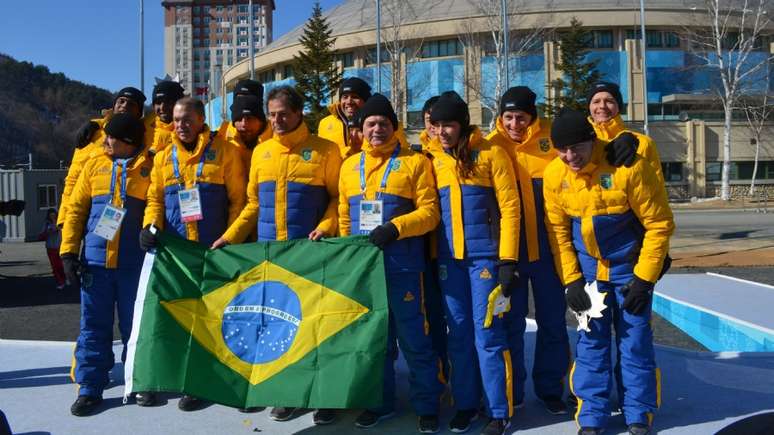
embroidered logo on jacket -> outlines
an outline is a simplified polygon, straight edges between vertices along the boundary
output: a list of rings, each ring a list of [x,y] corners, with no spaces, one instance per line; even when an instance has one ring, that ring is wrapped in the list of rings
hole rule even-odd
[[[150,173],[151,169],[148,167],[145,166],[140,169],[140,175],[143,177],[148,177]]]
[[[608,173],[602,173],[604,174],[600,174],[600,184],[603,189],[608,190],[612,188],[613,184],[612,175]]]
[[[549,139],[545,138],[539,140],[539,147],[542,152],[548,152],[550,148],[550,143]]]
[[[401,165],[401,161],[396,159],[396,160],[393,161],[391,170],[393,171],[397,171],[400,169]]]
[[[409,291],[407,291],[403,299],[404,302],[409,302],[414,301],[415,298],[413,294]]]
[[[206,162],[207,161],[214,161],[216,158],[216,150],[212,150],[212,148],[210,151],[209,149],[205,155]]]
[[[481,279],[489,280],[493,277],[487,268],[485,268],[480,272],[479,277]]]
[[[303,149],[301,154],[304,161],[310,161],[312,156],[312,150],[308,148],[304,149]]]
[[[268,151],[261,157],[266,160],[271,159],[271,153]]]

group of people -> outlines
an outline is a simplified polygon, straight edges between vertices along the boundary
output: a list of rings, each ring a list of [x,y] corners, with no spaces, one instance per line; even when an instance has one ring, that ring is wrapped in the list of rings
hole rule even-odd
[[[82,298],[81,332],[77,342],[73,376],[80,389],[70,412],[87,416],[99,405],[114,358],[111,349],[114,309],[124,344],[128,341],[143,252],[155,248],[158,229],[215,249],[234,243],[363,235],[383,251],[390,316],[381,408],[363,410],[354,424],[367,429],[394,414],[396,397],[394,365],[399,348],[409,365],[410,400],[421,434],[438,432],[441,395],[450,387],[455,413],[448,426],[454,433],[465,433],[482,412],[489,419],[482,434],[505,434],[515,411],[524,405],[526,373],[524,347],[529,288],[533,295],[537,331],[532,378],[536,395],[551,414],[568,414],[563,388],[568,381],[581,434],[602,433],[610,413],[613,378],[617,383],[619,403],[631,434],[648,434],[659,402],[659,373],[655,363],[650,322],[650,302],[654,284],[668,267],[668,241],[674,227],[655,146],[649,137],[626,130],[619,113],[624,101],[616,84],[600,82],[588,95],[589,112],[565,111],[551,121],[538,117],[535,94],[525,86],[512,87],[502,96],[495,130],[486,135],[471,122],[467,103],[453,90],[432,98],[423,107],[424,128],[418,144],[410,145],[390,101],[359,78],[346,78],[339,89],[339,98],[313,135],[304,123],[304,99],[293,87],[274,87],[264,100],[262,84],[246,79],[235,86],[230,120],[213,131],[205,122],[204,106],[174,82],[159,82],[152,92],[153,114],[143,115],[144,95],[135,88],[121,89],[110,112],[82,127],[67,179],[58,221],[62,228],[61,254],[67,279],[80,282]],[[573,364],[565,316],[567,307],[579,313],[592,307],[585,285],[594,281],[605,295],[604,316],[590,320],[590,331],[580,331]],[[335,422],[335,409],[317,409],[312,416],[316,425]],[[292,418],[298,409],[275,406],[269,416],[278,422]],[[178,404],[182,410],[197,410],[203,401],[186,394]],[[139,406],[154,404],[155,392],[140,392],[134,398]],[[611,326],[615,328],[618,359],[611,368]],[[497,303],[510,304],[510,311],[492,314]]]

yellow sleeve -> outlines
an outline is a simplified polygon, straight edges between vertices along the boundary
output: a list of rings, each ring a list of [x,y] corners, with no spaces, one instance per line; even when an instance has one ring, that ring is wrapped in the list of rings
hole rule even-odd
[[[652,139],[648,136],[642,135],[640,138],[640,143],[637,152],[643,157],[644,157],[654,170],[657,178],[662,186],[665,184],[661,163],[657,148]]]
[[[259,209],[258,187],[259,179],[258,163],[256,162],[258,153],[254,151],[252,154],[249,177],[246,190],[246,204],[239,214],[223,235],[223,237],[229,244],[242,243],[256,226]]]
[[[237,218],[245,206],[246,200],[246,192],[244,168],[238,152],[234,146],[224,141],[222,142],[224,153],[225,153],[223,162],[224,180],[225,185],[229,202],[228,209],[228,220],[227,225],[231,225]]]
[[[668,202],[665,186],[659,180],[650,161],[640,161],[632,168],[632,172],[627,189],[627,197],[631,208],[640,221],[645,230],[642,246],[634,272],[636,276],[651,283],[655,283],[659,277],[664,259],[668,253],[669,245],[669,239],[675,228],[671,209]]]
[[[69,203],[68,212],[63,224],[62,233],[62,239],[60,249],[60,254],[73,254],[78,255],[80,251],[81,241],[83,237],[87,219],[91,209],[91,182],[93,165],[93,161],[88,163],[78,172],[81,174],[78,178],[69,196]]]
[[[575,249],[572,242],[572,226],[570,216],[566,214],[562,207],[558,194],[550,182],[546,183],[546,180],[551,180],[557,176],[548,171],[544,172],[544,196],[545,220],[549,242],[553,256],[556,270],[564,286],[583,277]]]
[[[164,228],[165,216],[164,171],[165,159],[166,152],[160,152],[154,156],[153,166],[150,176],[150,182],[147,194],[146,205],[143,222],[143,228],[151,224],[155,226],[160,230]]]
[[[72,160],[66,176],[64,180],[64,184],[57,221],[57,225],[61,226],[64,225],[69,206],[69,198],[83,168],[86,158],[88,146],[80,149],[78,148],[74,149]]]
[[[423,235],[435,229],[440,221],[440,213],[438,207],[438,199],[435,181],[433,176],[431,163],[423,154],[415,154],[417,161],[417,165],[414,170],[413,179],[413,185],[415,186],[414,199],[415,210],[409,213],[394,218],[390,221],[397,227],[399,234],[399,239]]]
[[[339,175],[338,190],[339,194],[338,199],[338,228],[339,236],[349,236],[351,232],[350,208],[346,190],[345,175],[341,170]]]
[[[321,231],[329,237],[335,236],[338,228],[337,220],[338,210],[339,190],[338,186],[339,180],[339,173],[342,162],[338,147],[331,143],[331,147],[327,147],[327,154],[325,164],[325,185],[329,198],[329,202],[323,217],[317,226],[317,230]]]
[[[519,250],[520,201],[519,194],[516,188],[516,181],[510,159],[506,152],[497,146],[491,146],[491,179],[500,212],[500,228],[499,257],[503,260],[518,260]]]

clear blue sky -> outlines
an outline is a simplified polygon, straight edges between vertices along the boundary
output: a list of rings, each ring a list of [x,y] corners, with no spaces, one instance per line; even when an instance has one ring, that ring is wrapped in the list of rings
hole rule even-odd
[[[24,61],[45,65],[53,72],[61,72],[70,78],[107,89],[114,92],[125,86],[139,87],[139,0],[0,0],[3,4],[0,20],[0,52]],[[163,10],[160,0],[145,0],[145,89],[147,95],[154,83],[154,77],[160,77],[164,75],[163,54]],[[274,23],[274,39],[305,22],[311,14],[314,0],[275,0]],[[320,0],[324,12],[344,0]]]

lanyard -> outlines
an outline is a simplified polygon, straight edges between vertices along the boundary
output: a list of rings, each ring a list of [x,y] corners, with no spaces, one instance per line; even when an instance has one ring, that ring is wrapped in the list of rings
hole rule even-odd
[[[195,186],[199,177],[202,175],[203,168],[206,156],[215,136],[215,135],[211,133],[209,141],[206,145],[201,155],[194,180],[193,181],[193,186]],[[174,175],[177,179],[179,184],[180,184],[181,188],[185,189],[185,184],[184,180],[181,176],[179,168],[179,163],[177,155],[177,148],[176,144],[173,144],[172,153],[172,161],[173,165]]]
[[[118,164],[120,163],[122,168],[121,179],[120,193],[121,203],[121,207],[123,207],[125,203],[126,199],[127,168],[128,164],[131,159],[117,159],[113,161],[111,178],[110,191],[110,200],[112,204],[116,183],[116,169]]]
[[[400,143],[398,143],[395,148],[388,162],[381,182],[379,191],[376,194],[376,199],[380,200],[382,191],[386,188],[386,184],[394,162],[400,151]],[[360,185],[363,199],[366,199],[366,190],[365,167],[365,151],[361,151],[360,166]]]

